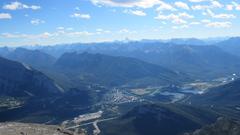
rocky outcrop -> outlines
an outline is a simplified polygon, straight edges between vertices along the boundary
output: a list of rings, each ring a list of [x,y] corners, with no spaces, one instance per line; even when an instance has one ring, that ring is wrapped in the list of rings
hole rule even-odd
[[[62,129],[61,127],[50,125],[37,124],[33,124],[27,123],[29,124],[21,123],[0,123],[0,135],[85,135],[82,133],[78,133]]]

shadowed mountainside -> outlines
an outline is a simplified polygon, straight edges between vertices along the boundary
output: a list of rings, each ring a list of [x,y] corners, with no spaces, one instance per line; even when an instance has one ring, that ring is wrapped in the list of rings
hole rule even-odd
[[[109,135],[113,134],[118,135],[147,135],[149,134],[154,135],[158,134],[171,135],[178,135],[188,131],[191,131],[200,128],[201,126],[215,121],[217,117],[217,115],[200,108],[196,108],[189,106],[174,105],[174,104],[165,105],[147,104],[149,105],[144,105],[136,107],[131,110],[120,118],[112,121],[104,123],[100,125],[101,129],[105,129],[102,131],[102,135]]]
[[[0,86],[1,92],[0,94],[6,96],[48,96],[61,93],[61,89],[58,85],[54,83],[54,81],[50,79],[40,72],[31,68],[20,63],[9,60],[2,58],[0,58]]]
[[[239,135],[240,133],[240,123],[238,122],[233,121],[225,118],[219,118],[216,123],[206,126],[205,126],[202,128],[197,130],[192,133],[187,133],[183,135]]]
[[[100,54],[80,53],[82,54],[76,53],[66,53],[58,59],[55,65],[55,69],[61,72],[66,74],[66,75],[75,79],[84,80],[88,80],[91,82],[99,83],[105,85],[111,86],[126,85],[138,85],[142,86],[146,85],[173,84],[182,83],[180,82],[188,81],[188,77],[182,73],[178,73],[156,65],[144,62],[140,60],[132,58],[120,57],[111,56]]]

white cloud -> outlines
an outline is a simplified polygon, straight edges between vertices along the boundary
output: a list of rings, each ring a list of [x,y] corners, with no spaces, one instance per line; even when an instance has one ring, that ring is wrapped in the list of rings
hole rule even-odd
[[[186,3],[179,1],[178,1],[174,3],[176,7],[188,10],[190,9],[188,5]]]
[[[210,20],[204,20],[200,21],[205,24],[204,25],[207,27],[218,28],[227,28],[231,27],[232,23],[228,21],[224,22],[213,22]]]
[[[66,28],[62,26],[60,26],[55,29],[59,31],[57,32],[61,32],[62,30],[62,33],[65,33],[65,29],[67,31],[71,31],[75,30],[71,27]]]
[[[202,15],[207,16],[205,15],[209,15],[205,12],[202,12]]]
[[[107,6],[120,7],[129,7],[127,8],[133,7],[148,8],[150,8],[161,3],[161,0],[121,0],[123,1],[119,0],[91,0],[92,3],[96,5],[103,5]]]
[[[188,0],[191,2],[197,3],[207,1],[209,0]]]
[[[59,30],[64,30],[65,28],[61,26],[60,26],[55,29]]]
[[[172,20],[172,23],[177,24],[186,24],[188,22],[180,18],[175,18],[177,19]]]
[[[223,8],[224,6],[224,5],[220,3],[221,2],[215,0],[211,0],[210,3],[211,4],[205,5],[200,4],[202,5],[193,5],[191,8],[194,10],[205,10],[215,8]]]
[[[232,4],[236,10],[240,10],[240,4],[234,1],[233,0]]]
[[[188,22],[183,19],[191,19],[195,17],[193,16],[188,14],[184,12],[185,13],[172,14],[166,15],[160,14],[156,17],[155,18],[155,19],[162,20],[169,20],[173,22],[171,23],[178,24],[185,24]]]
[[[76,36],[74,37],[79,36],[91,36],[95,34],[96,33],[92,33],[87,31],[79,31],[75,32],[71,32],[66,34],[69,36]]]
[[[79,13],[75,13],[71,15],[70,16],[70,17],[75,18],[88,19],[90,19],[92,17],[88,14],[83,14]]]
[[[31,24],[36,25],[42,24],[46,22],[43,20],[38,19],[34,19],[30,21]]]
[[[229,11],[233,10],[234,6],[229,4],[230,5],[226,5],[226,10],[230,10]]]
[[[2,33],[0,36],[6,38],[14,38],[29,39],[35,39],[44,38],[48,38],[52,36],[53,36],[53,34],[46,32],[39,34],[16,34],[6,33]]]
[[[126,13],[139,16],[146,16],[146,13],[144,11],[140,10],[124,10],[124,13]]]
[[[160,14],[156,17],[155,18],[155,19],[164,20],[166,20],[178,18],[178,16],[173,14],[167,15]]]
[[[137,31],[130,30],[126,28],[122,28],[124,29],[121,29],[117,32],[120,34],[135,34],[136,32]]]
[[[239,4],[236,8],[236,10],[240,10],[240,6]]]
[[[189,26],[187,25],[183,25],[179,26],[174,26],[171,28],[176,29],[180,29],[189,28]]]
[[[0,34],[0,37],[4,38],[21,39],[41,39],[52,38],[64,36],[74,37],[83,36],[91,36],[96,34],[98,33],[94,33],[86,31],[70,31],[66,32],[63,30],[59,30],[57,31],[52,33],[46,32],[38,34],[27,34],[21,33],[15,34],[17,33],[4,33]]]
[[[203,10],[211,8],[210,6],[206,5],[195,5],[191,7],[193,10]]]
[[[45,32],[41,34],[40,37],[43,38],[48,38],[52,36],[53,35],[48,32]]]
[[[65,29],[68,31],[71,31],[75,29],[72,28],[70,27]]]
[[[166,23],[168,22],[162,21],[160,22],[164,25],[168,24]]]
[[[96,34],[106,34],[111,33],[111,31],[102,29],[101,28],[97,28],[99,29],[96,29]]]
[[[207,27],[220,28],[227,28],[231,27],[232,23],[230,22],[210,22],[206,24]]]
[[[2,33],[0,34],[0,38],[4,38],[19,39],[24,39],[22,40],[29,39],[34,40],[51,38],[52,39],[60,38],[65,37],[73,38],[86,36],[86,37],[103,34],[109,34],[112,32],[109,30],[100,29],[100,28],[93,32],[87,31],[74,31],[72,27],[67,28],[60,26],[58,27],[57,27],[55,32],[46,32],[37,34],[33,34],[17,33]],[[124,33],[128,33],[130,34],[135,32],[127,29],[123,29],[119,31],[117,31],[117,33],[122,32],[121,34]]]
[[[13,17],[8,13],[0,13],[0,19],[11,19]]]
[[[229,19],[236,18],[236,16],[232,14],[217,14],[213,13],[210,9],[207,10],[208,16],[209,14],[212,18],[225,19]]]
[[[79,11],[81,9],[78,7],[74,7],[76,8],[74,9]]]
[[[203,23],[210,23],[212,21],[210,20],[204,19],[200,21]]]
[[[225,6],[218,1],[214,1],[216,0],[212,1],[211,0],[212,7],[215,8],[221,8]]]
[[[171,5],[162,1],[160,1],[159,4],[160,4],[158,8],[157,7],[157,11],[168,10],[172,11],[176,11],[176,9]]]
[[[119,33],[129,33],[130,30],[126,29],[123,29],[119,30]]]
[[[28,9],[37,10],[41,8],[40,6],[34,5],[28,5],[21,3],[17,1],[16,2],[12,2],[9,4],[4,5],[3,8],[4,9],[13,10],[24,9]]]
[[[189,19],[194,18],[194,16],[192,15],[187,14],[189,13],[184,12],[183,13],[179,13],[178,16],[181,17]]]
[[[190,25],[200,25],[202,23],[200,22],[191,22]]]

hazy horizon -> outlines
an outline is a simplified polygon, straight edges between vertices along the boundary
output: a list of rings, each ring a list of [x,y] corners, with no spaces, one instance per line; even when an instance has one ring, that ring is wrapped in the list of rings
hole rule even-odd
[[[16,45],[11,45],[3,44],[5,45],[0,45],[0,47],[14,47],[12,48],[19,47],[26,47],[43,46],[53,46],[64,45],[81,44],[95,44],[106,43],[123,42],[136,42],[153,41],[166,43],[172,40],[178,39],[179,40],[186,40],[193,39],[200,40],[205,42],[210,41],[214,41],[219,42],[230,39],[231,38],[240,38],[240,36],[234,36],[230,37],[224,36],[222,37],[214,37],[200,38],[192,37],[180,38],[178,37],[174,38],[158,39],[135,39],[137,40],[127,38],[119,40],[99,41],[93,42],[95,41],[89,42],[80,42],[82,41],[76,42],[67,42],[51,44],[32,44]]]

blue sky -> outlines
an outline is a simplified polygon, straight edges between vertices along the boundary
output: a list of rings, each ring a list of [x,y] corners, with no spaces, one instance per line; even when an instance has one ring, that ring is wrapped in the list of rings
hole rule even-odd
[[[123,40],[127,38],[132,40],[151,39],[187,38],[193,37],[198,38],[234,36],[240,36],[240,0],[17,0],[0,0],[0,46],[42,45],[49,45],[66,43],[85,42],[99,42],[106,41]]]

